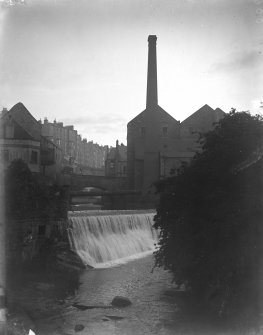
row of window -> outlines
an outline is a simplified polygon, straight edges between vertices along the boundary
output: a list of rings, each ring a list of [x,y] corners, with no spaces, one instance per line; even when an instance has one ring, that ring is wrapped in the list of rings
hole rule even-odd
[[[5,149],[1,151],[1,160],[4,162],[9,162],[10,160],[10,151],[7,149]],[[30,160],[30,164],[37,164],[38,162],[38,152],[34,150],[32,150],[31,153]]]

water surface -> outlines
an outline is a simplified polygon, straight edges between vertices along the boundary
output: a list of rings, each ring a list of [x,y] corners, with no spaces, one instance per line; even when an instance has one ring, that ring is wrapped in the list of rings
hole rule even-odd
[[[74,329],[77,324],[82,324],[85,328],[77,334],[92,334],[105,335],[118,334],[122,335],[141,334],[161,334],[168,335],[173,334],[174,323],[178,317],[178,309],[174,299],[171,300],[165,293],[170,289],[174,289],[174,285],[171,282],[171,277],[169,273],[161,269],[155,269],[152,274],[153,261],[153,256],[144,257],[115,267],[89,270],[83,272],[80,277],[81,284],[75,296],[69,297],[66,302],[60,313],[51,317],[45,319],[39,320],[37,324],[41,329],[40,335],[76,334]],[[131,306],[123,308],[102,308],[102,306],[109,306],[112,300],[117,295],[128,297],[133,302]],[[99,308],[80,310],[72,306],[75,304],[90,306],[100,306]]]

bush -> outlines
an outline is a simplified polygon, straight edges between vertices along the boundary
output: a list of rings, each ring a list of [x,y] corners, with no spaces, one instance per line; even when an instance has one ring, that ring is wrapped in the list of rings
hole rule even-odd
[[[217,294],[220,298],[217,312],[222,313],[228,309],[233,311],[236,304],[245,303],[247,299],[253,297],[256,307],[260,297],[260,289],[262,254],[263,249],[262,244],[263,231],[262,224],[263,211],[262,207],[263,195],[262,163],[263,123],[262,116],[252,116],[247,112],[238,112],[232,111],[219,122],[215,129],[203,136],[203,153],[198,153],[190,164],[181,168],[176,176],[157,183],[157,191],[160,195],[160,201],[155,218],[155,227],[160,229],[160,236],[159,247],[155,253],[155,260],[156,266],[162,266],[172,272],[174,280],[177,284],[185,283],[193,292],[203,296]]]
[[[14,218],[25,219],[34,218],[58,218],[65,217],[66,207],[65,205],[66,201],[66,193],[60,186],[53,184],[49,184],[46,182],[40,182],[35,175],[33,175],[25,162],[20,159],[12,161],[5,174],[5,207],[7,218]]]
[[[5,174],[5,204],[6,228],[5,232],[6,236],[6,262],[7,280],[9,283],[14,280],[20,279],[23,259],[22,254],[28,244],[32,247],[35,243],[32,239],[37,237],[32,235],[32,231],[31,222],[38,221],[45,221],[59,219],[66,217],[66,200],[65,193],[62,188],[56,185],[49,184],[44,181],[40,182],[37,175],[33,175],[27,165],[22,159],[12,161]]]

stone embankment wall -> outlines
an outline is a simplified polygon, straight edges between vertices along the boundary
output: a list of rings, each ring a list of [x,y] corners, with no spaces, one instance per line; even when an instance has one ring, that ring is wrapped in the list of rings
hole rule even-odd
[[[68,219],[53,220],[43,219],[38,219],[20,220],[7,220],[7,237],[6,254],[7,266],[12,268],[18,265],[31,265],[36,258],[41,261],[45,267],[50,266],[59,266],[74,270],[78,270],[84,267],[78,256],[70,248],[67,231],[69,227]]]
[[[27,262],[33,259],[39,252],[41,248],[46,241],[51,238],[54,233],[59,235],[63,234],[64,228],[66,223],[65,220],[57,220],[35,219],[21,219],[23,220],[15,219],[10,220],[6,219],[6,227],[8,239],[7,252],[7,256],[14,258],[19,252],[20,254],[19,259],[23,262]]]

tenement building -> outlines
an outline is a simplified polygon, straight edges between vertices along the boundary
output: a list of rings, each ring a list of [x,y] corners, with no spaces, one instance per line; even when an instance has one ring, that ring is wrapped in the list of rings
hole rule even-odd
[[[116,143],[116,147],[110,147],[108,151],[106,156],[105,167],[105,176],[116,177],[126,177],[127,175],[127,146],[125,146],[122,142],[119,146],[119,142],[117,139]]]
[[[57,178],[61,168],[62,153],[59,147],[41,135],[41,125],[26,108],[22,103],[18,103],[9,110],[4,109],[0,117],[0,145],[1,157],[0,161],[3,168],[6,169],[13,160],[20,159],[26,162],[30,169],[34,173],[39,173],[51,176]]]
[[[156,45],[157,37],[151,34],[148,38],[148,60],[147,83],[146,108],[128,123],[127,128],[127,176],[130,189],[142,190],[145,199],[154,204],[155,194],[154,183],[162,178],[174,175],[183,162],[189,162],[200,148],[198,141],[200,134],[211,130],[216,122],[220,120],[225,114],[222,110],[218,108],[214,111],[210,106],[205,105],[182,122],[175,119],[158,105],[157,74],[157,66]]]
[[[0,152],[1,156],[0,161],[1,166],[5,169],[9,166],[11,162],[17,159],[21,159],[26,162],[32,172],[44,175],[53,179],[59,180],[62,174],[72,172],[82,174],[88,174],[105,175],[105,160],[108,148],[107,146],[102,146],[82,138],[74,128],[74,126],[64,126],[62,122],[49,122],[46,118],[43,122],[36,120],[33,116],[22,103],[18,103],[9,110],[4,108],[0,116]]]
[[[82,139],[81,136],[74,127],[73,125],[69,125],[65,126],[62,122],[58,122],[55,120],[51,123],[46,117],[43,123],[41,123],[41,134],[57,145],[62,151],[63,155],[63,166],[68,166],[72,167],[73,171],[77,173],[89,174],[98,173],[100,169],[102,174],[104,174],[105,161],[107,150],[107,146],[102,146],[92,141],[87,142],[87,139]]]

